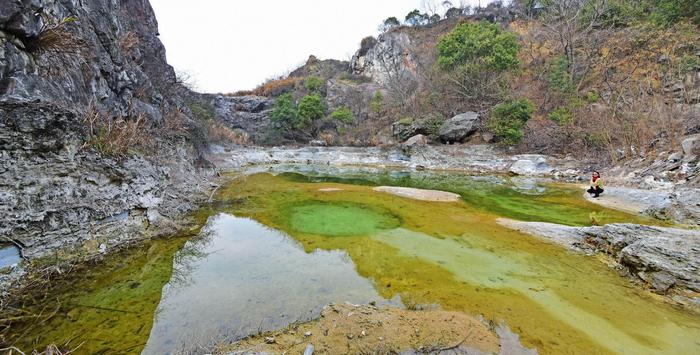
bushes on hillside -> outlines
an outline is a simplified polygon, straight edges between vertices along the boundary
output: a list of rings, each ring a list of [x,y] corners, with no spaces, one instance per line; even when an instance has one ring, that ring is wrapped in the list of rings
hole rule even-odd
[[[312,123],[312,122],[324,117],[325,113],[325,106],[323,98],[318,94],[311,94],[304,97],[300,100],[298,108],[299,122],[297,128],[301,128],[306,127]]]
[[[519,49],[517,38],[514,34],[504,31],[496,24],[482,22],[478,23],[464,23],[457,26],[449,33],[441,38],[437,44],[437,66],[442,73],[443,86],[449,90],[448,95],[473,103],[484,108],[488,108],[507,92],[507,82],[504,78],[504,74],[508,71],[519,67],[518,53]]]
[[[278,97],[272,110],[269,115],[272,121],[283,125],[288,128],[298,128],[300,124],[298,111],[291,94],[287,93]]]
[[[502,143],[509,145],[513,145],[519,143],[523,136],[522,130],[534,111],[534,106],[532,102],[527,99],[517,99],[515,100],[510,100],[495,106],[491,112],[491,119],[489,123],[489,127],[497,137],[501,139]]]
[[[305,81],[304,85],[307,91],[310,92],[318,92],[322,89],[324,84],[322,80],[319,78],[315,76],[309,76]]]
[[[657,23],[667,26],[678,22],[684,19],[689,19],[697,25],[700,25],[700,0],[656,0],[651,13],[651,19]]]
[[[458,26],[448,34],[440,39],[437,46],[438,52],[438,65],[444,69],[453,69],[460,65],[471,63],[483,64],[487,69],[501,72],[507,70],[517,68],[519,64],[517,56],[519,49],[517,37],[511,33],[502,31],[498,25],[491,23],[481,22],[479,23],[465,23]]]
[[[344,123],[349,124],[354,122],[354,115],[348,107],[342,106],[332,112],[330,116],[333,120]]]

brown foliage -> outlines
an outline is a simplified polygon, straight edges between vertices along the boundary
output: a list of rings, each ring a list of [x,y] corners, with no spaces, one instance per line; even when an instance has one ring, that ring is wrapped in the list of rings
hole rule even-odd
[[[140,41],[138,37],[135,32],[129,30],[121,39],[119,44],[121,49],[124,54],[129,54],[139,45]]]
[[[250,144],[250,138],[248,134],[242,130],[232,129],[228,127],[217,121],[210,121],[207,126],[207,133],[209,141],[217,143],[232,143],[238,145],[246,145]]]
[[[39,54],[75,54],[80,52],[85,45],[83,40],[75,36],[68,27],[72,23],[78,20],[73,17],[67,17],[58,22],[45,18],[45,24],[37,36],[29,38],[24,42],[27,50],[32,53]]]
[[[229,95],[232,96],[242,96],[251,95],[271,97],[275,97],[292,90],[303,80],[303,78],[293,77],[283,78],[273,79],[266,82],[253,90],[239,91]]]

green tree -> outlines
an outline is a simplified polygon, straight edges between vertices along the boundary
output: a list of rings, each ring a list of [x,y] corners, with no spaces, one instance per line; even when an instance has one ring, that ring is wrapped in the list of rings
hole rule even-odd
[[[386,19],[385,19],[381,26],[379,28],[380,32],[384,33],[388,31],[393,28],[400,26],[400,21],[395,17],[390,17]]]
[[[700,0],[658,0],[653,2],[655,6],[652,11],[651,17],[656,23],[668,26],[678,22],[684,19],[688,19],[692,21],[697,25],[700,25]]]
[[[443,69],[453,69],[459,65],[476,62],[481,63],[488,69],[500,72],[519,67],[519,62],[517,56],[519,49],[517,37],[511,33],[502,31],[498,25],[484,22],[478,23],[465,23],[458,26],[445,36],[440,39],[437,46],[438,52],[438,65]]]
[[[348,107],[342,106],[334,110],[331,114],[331,118],[334,120],[344,123],[348,124],[354,122],[354,114]]]
[[[494,134],[500,138],[504,144],[511,145],[519,143],[523,136],[522,130],[534,111],[534,106],[532,102],[527,99],[519,99],[515,100],[510,100],[497,105],[491,110],[491,118],[488,127],[492,130]]]
[[[547,78],[550,88],[558,92],[566,94],[574,94],[575,90],[574,84],[569,74],[569,64],[568,60],[566,56],[560,56],[555,62],[551,68],[548,74]]]
[[[405,18],[406,23],[411,26],[417,26],[422,24],[427,21],[429,15],[421,13],[418,9],[414,9],[414,10],[408,13]]]
[[[376,115],[377,117],[381,114],[383,107],[384,99],[383,95],[381,91],[377,90],[371,100],[369,105],[370,107],[370,111]]]
[[[325,113],[325,106],[322,97],[318,93],[314,93],[306,96],[301,99],[298,107],[299,121],[297,128],[303,128],[308,126],[314,121],[324,117]]]
[[[305,81],[305,88],[306,88],[308,92],[319,92],[323,86],[323,81],[319,78],[315,76],[309,76]]]
[[[269,115],[272,121],[283,124],[285,127],[298,128],[299,122],[299,114],[291,94],[289,93],[285,93],[277,98],[274,106]]]

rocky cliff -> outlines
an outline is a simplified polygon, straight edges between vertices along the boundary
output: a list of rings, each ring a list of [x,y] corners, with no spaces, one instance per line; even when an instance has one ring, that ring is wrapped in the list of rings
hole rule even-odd
[[[78,248],[89,253],[103,252],[126,241],[145,237],[147,229],[163,231],[175,219],[196,206],[197,193],[207,189],[207,179],[213,172],[203,158],[196,139],[196,122],[187,104],[195,97],[179,83],[173,70],[166,62],[164,47],[158,38],[157,22],[148,0],[2,0],[0,4],[0,221],[0,242],[15,244],[27,259],[50,255],[68,249]],[[100,145],[88,143],[97,140],[121,139],[120,135],[106,136],[118,123],[137,128],[129,134],[138,134],[150,149],[141,151],[135,146],[126,146],[127,153],[117,156],[100,151]],[[169,119],[178,116],[177,135],[166,130],[174,124]],[[87,117],[100,117],[101,126],[97,127]]]

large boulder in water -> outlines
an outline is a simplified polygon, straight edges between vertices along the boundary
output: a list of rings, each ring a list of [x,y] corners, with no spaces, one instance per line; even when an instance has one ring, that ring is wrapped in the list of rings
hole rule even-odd
[[[462,142],[476,132],[479,115],[475,112],[466,112],[455,116],[445,122],[439,133],[440,140],[447,143]]]

